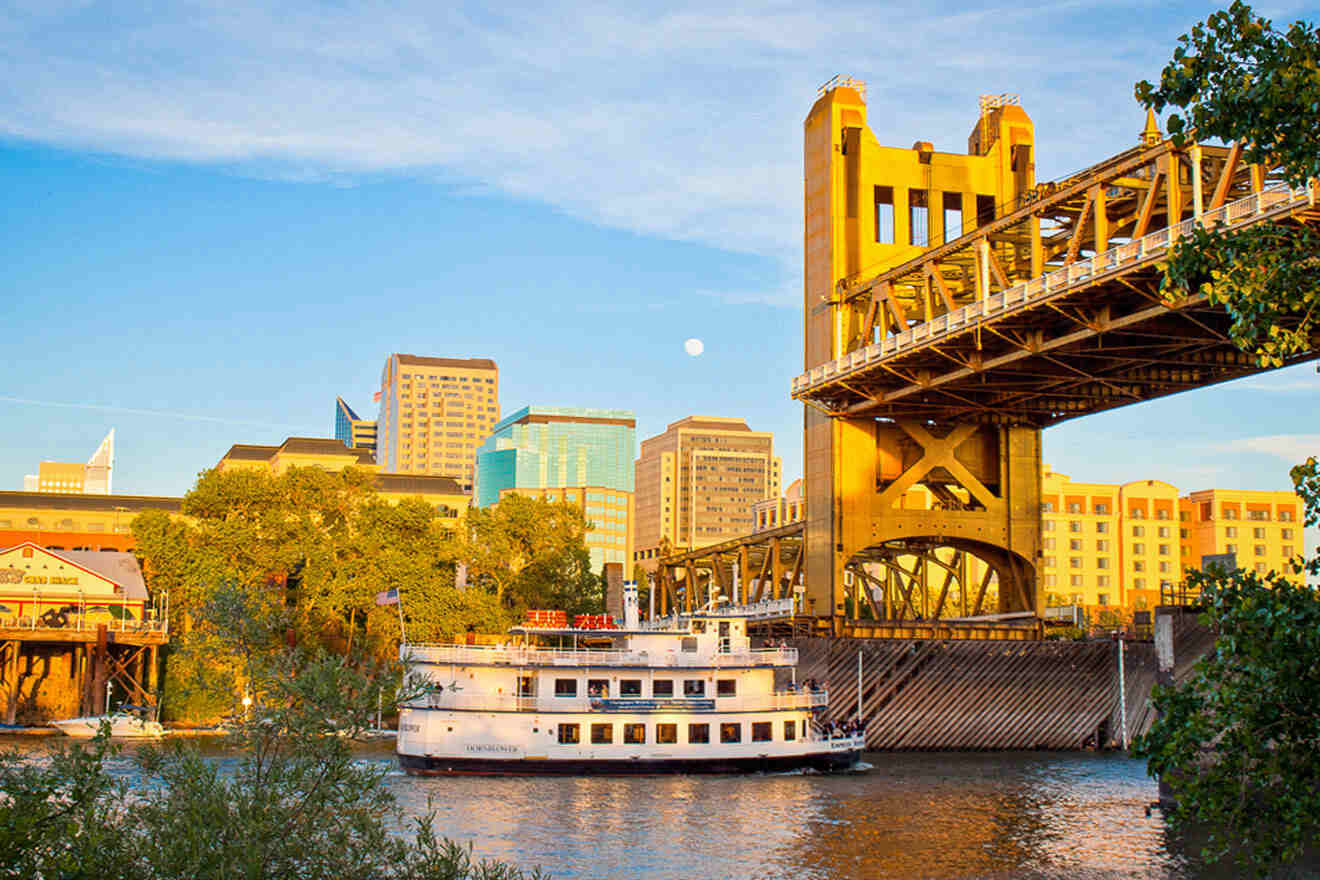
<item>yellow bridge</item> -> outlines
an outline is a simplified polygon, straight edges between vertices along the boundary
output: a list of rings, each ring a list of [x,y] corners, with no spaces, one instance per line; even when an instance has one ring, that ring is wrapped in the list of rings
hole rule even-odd
[[[880,145],[867,126],[863,84],[838,77],[823,87],[804,124],[804,372],[792,381],[792,396],[805,404],[805,523],[662,560],[656,579],[662,614],[720,594],[745,604],[793,598],[790,617],[818,634],[909,635],[933,628],[967,636],[982,625],[1025,638],[1044,609],[1036,563],[1041,555],[1041,429],[1067,419],[1249,375],[1263,369],[1229,340],[1227,314],[1198,295],[1174,302],[1161,298],[1159,263],[1195,227],[1240,228],[1263,223],[1320,224],[1317,185],[1289,188],[1275,168],[1245,163],[1241,146],[1177,145],[1161,136],[1150,113],[1137,146],[1059,181],[1035,182],[1034,127],[1014,96],[984,96],[964,154],[940,153],[921,140],[908,149]],[[1317,357],[1313,349],[1288,362]]]

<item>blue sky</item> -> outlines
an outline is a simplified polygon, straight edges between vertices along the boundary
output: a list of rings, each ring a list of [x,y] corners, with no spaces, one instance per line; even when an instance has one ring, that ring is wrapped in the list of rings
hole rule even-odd
[[[494,357],[501,369],[503,411],[531,404],[634,409],[640,439],[689,414],[744,416],[755,430],[772,430],[789,479],[801,472],[801,408],[788,398],[789,380],[801,370],[801,124],[819,84],[838,72],[868,81],[870,125],[883,143],[963,150],[980,92],[1017,92],[1037,125],[1038,177],[1049,180],[1132,145],[1144,116],[1131,97],[1134,80],[1156,77],[1179,35],[1215,8],[1211,5],[1059,2],[1026,7],[792,2],[713,9],[705,2],[621,9],[589,4],[482,5],[204,2],[159,5],[34,1],[0,6],[0,291],[8,321],[6,372],[0,383],[0,488],[18,488],[41,459],[86,460],[108,428],[117,428],[117,492],[179,495],[233,443],[276,443],[290,435],[330,435],[336,394],[366,415],[388,353]],[[1058,470],[1086,480],[1166,479],[1188,491],[1205,487],[1288,488],[1287,465],[1320,449],[1320,375],[1308,366],[1071,422],[1045,433],[1046,460]],[[1314,8],[1259,6],[1278,22],[1317,17]],[[705,341],[701,358],[683,353],[687,337]]]

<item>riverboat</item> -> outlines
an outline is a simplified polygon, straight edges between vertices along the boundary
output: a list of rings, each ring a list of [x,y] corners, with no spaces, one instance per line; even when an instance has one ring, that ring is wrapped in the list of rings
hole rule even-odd
[[[822,771],[849,770],[859,762],[865,738],[859,730],[842,731],[818,722],[829,701],[824,688],[795,686],[790,680],[798,659],[796,650],[785,646],[751,648],[746,616],[729,607],[639,624],[635,586],[625,590],[625,616],[622,627],[605,618],[576,621],[572,626],[543,612],[510,631],[511,642],[497,646],[403,644],[400,657],[424,693],[401,707],[396,748],[403,771],[416,775],[481,774],[618,774],[778,772],[806,768]]]
[[[125,706],[113,712],[102,715],[88,716],[53,721],[49,724],[71,738],[89,739],[98,735],[102,730],[107,728],[111,737],[117,739],[157,739],[165,735],[164,727],[156,720],[146,717],[148,710],[142,707]]]

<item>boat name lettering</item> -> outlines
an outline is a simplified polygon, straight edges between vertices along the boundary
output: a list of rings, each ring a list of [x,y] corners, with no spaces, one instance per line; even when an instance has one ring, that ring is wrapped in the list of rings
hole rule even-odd
[[[23,582],[24,574],[23,569],[13,568],[0,569],[0,584],[18,584]]]
[[[519,750],[516,746],[500,744],[481,743],[483,744],[467,744],[465,748],[469,752],[486,752],[506,754],[517,754]]]
[[[399,727],[402,731],[415,733],[421,731],[421,725],[416,723],[409,723],[405,722],[400,724]]]

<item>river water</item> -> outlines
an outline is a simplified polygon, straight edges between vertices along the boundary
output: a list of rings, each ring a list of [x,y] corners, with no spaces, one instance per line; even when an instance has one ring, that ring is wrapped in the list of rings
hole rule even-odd
[[[437,833],[473,844],[476,856],[506,860],[523,867],[540,866],[553,877],[587,880],[876,880],[896,878],[1225,878],[1236,876],[1231,869],[1208,870],[1189,854],[1198,848],[1169,833],[1158,810],[1146,811],[1158,795],[1141,762],[1116,754],[1022,752],[1006,753],[867,754],[870,770],[843,775],[673,776],[637,778],[439,777],[414,779],[394,769],[386,780],[407,815],[435,810]],[[394,766],[391,752],[367,748],[361,759]],[[43,747],[30,741],[18,746],[37,755]],[[1317,876],[1306,870],[1285,876]]]

